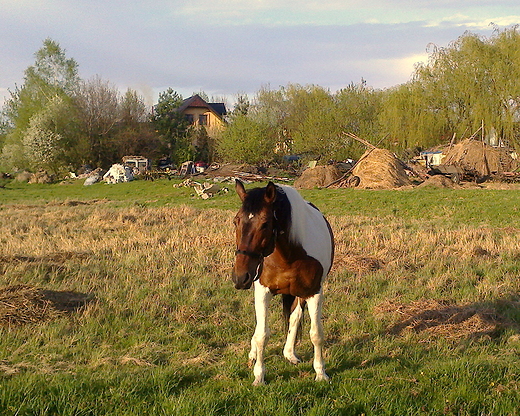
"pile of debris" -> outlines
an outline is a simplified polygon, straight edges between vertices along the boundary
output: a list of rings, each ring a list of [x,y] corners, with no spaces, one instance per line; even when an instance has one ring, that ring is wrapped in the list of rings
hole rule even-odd
[[[24,171],[17,173],[15,177],[15,181],[20,182],[27,182],[31,184],[46,184],[54,182],[55,178],[55,175],[51,175],[46,171],[41,168],[38,172],[34,173]]]
[[[299,178],[295,180],[294,185],[295,189],[310,189],[318,187],[324,187],[329,184],[339,179],[342,175],[340,170],[336,166],[332,165],[327,165],[325,166],[318,166],[304,170],[302,174]]]
[[[84,186],[88,186],[98,182],[102,180],[104,172],[101,168],[98,168],[87,174],[84,174],[86,177],[84,184]]]
[[[132,170],[130,167],[119,164],[114,164],[105,174],[102,179],[108,184],[113,184],[132,181],[134,177]]]
[[[203,199],[208,199],[219,194],[224,194],[230,191],[225,187],[221,187],[218,183],[202,182],[193,181],[193,180],[189,178],[177,185],[173,186],[178,188],[183,187],[191,187],[194,189],[197,196]]]
[[[204,171],[203,176],[216,182],[234,182],[235,177],[247,183],[261,181],[280,181],[285,182],[290,181],[290,178],[279,175],[280,172],[274,169],[255,166],[248,164],[225,164],[223,165],[213,164]]]
[[[482,177],[504,172],[510,172],[518,169],[519,165],[518,161],[513,158],[511,152],[504,148],[499,148],[493,147],[479,140],[472,138],[468,138],[448,148],[443,151],[444,157],[442,163],[445,165],[451,165],[459,167],[464,171]]]
[[[453,182],[453,180],[445,176],[441,175],[433,175],[428,178],[416,187],[419,188],[451,188],[451,189],[460,187],[459,185]]]

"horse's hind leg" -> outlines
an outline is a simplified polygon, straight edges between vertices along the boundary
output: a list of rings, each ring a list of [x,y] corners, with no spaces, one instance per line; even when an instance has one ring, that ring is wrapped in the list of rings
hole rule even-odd
[[[297,364],[302,361],[296,356],[295,351],[295,346],[302,316],[303,314],[302,299],[296,298],[293,305],[294,309],[290,312],[288,326],[288,330],[287,337],[283,352],[284,356],[287,360],[293,364]]]
[[[323,297],[321,289],[319,293],[307,299],[307,303],[311,321],[310,337],[314,347],[314,359],[313,364],[316,374],[316,381],[329,380],[328,376],[325,372],[325,366],[323,358],[323,351],[324,337],[323,328],[321,320],[321,316]]]
[[[250,364],[253,364],[253,371],[255,378],[253,385],[259,385],[264,384],[265,367],[264,362],[264,352],[265,346],[269,338],[270,332],[268,325],[268,309],[269,303],[272,297],[271,291],[256,281],[255,284],[255,302],[256,326],[254,334],[251,340],[251,349],[249,355]]]

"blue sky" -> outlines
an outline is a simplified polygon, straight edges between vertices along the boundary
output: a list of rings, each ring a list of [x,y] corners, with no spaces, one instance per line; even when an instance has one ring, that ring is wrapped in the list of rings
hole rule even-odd
[[[350,1],[332,0],[198,0],[194,1],[162,0],[150,2],[131,0],[0,0],[0,102],[16,84],[23,83],[23,71],[34,62],[34,54],[47,36],[58,42],[79,65],[80,76],[86,80],[97,75],[124,91],[128,88],[136,89],[150,105],[156,101],[159,92],[171,87],[186,97],[194,92],[205,91],[209,96],[228,97],[230,105],[237,93],[245,93],[252,96],[264,85],[276,89],[289,83],[316,84],[334,91],[363,79],[374,88],[388,88],[409,80],[416,62],[427,60],[427,45],[446,46],[468,30],[486,36],[491,36],[494,24],[503,29],[520,23],[520,7],[516,0],[471,0],[465,1],[431,0],[354,0]]]

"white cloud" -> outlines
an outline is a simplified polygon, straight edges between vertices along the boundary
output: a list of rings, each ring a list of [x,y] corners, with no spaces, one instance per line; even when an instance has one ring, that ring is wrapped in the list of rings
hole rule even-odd
[[[466,27],[472,29],[485,30],[490,28],[490,26],[495,25],[501,27],[509,27],[520,23],[520,15],[498,16],[485,18],[479,17],[474,17],[462,14],[454,14],[454,15],[443,17],[439,19],[429,21],[425,26],[428,27],[437,27],[449,25],[457,27]]]
[[[428,56],[425,52],[424,54],[417,54],[401,57],[381,59],[377,58],[360,61],[357,62],[357,66],[360,71],[367,74],[366,77],[373,76],[380,76],[381,72],[385,74],[384,83],[379,85],[372,85],[376,87],[383,88],[394,86],[409,81],[414,71],[416,64],[421,63],[426,63],[428,60]]]

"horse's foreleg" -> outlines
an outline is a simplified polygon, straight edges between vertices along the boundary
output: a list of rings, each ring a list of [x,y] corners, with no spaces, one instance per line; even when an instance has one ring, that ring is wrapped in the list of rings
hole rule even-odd
[[[289,324],[286,342],[284,348],[283,352],[284,356],[287,360],[293,364],[298,364],[301,360],[296,356],[295,351],[295,347],[298,330],[303,313],[303,309],[301,305],[301,302],[298,298],[296,308],[291,312],[289,320]]]
[[[314,359],[313,364],[316,374],[316,381],[329,380],[328,376],[325,372],[325,366],[323,358],[323,351],[324,337],[321,316],[323,297],[321,289],[319,293],[307,299],[307,303],[311,321],[310,337],[314,347]]]
[[[272,297],[271,291],[256,281],[255,284],[255,300],[256,328],[254,334],[251,340],[251,350],[249,354],[249,359],[251,364],[254,364],[253,371],[255,378],[253,385],[259,385],[264,384],[265,365],[264,364],[264,352],[265,346],[269,338],[270,332],[268,325],[268,309],[269,303]]]

